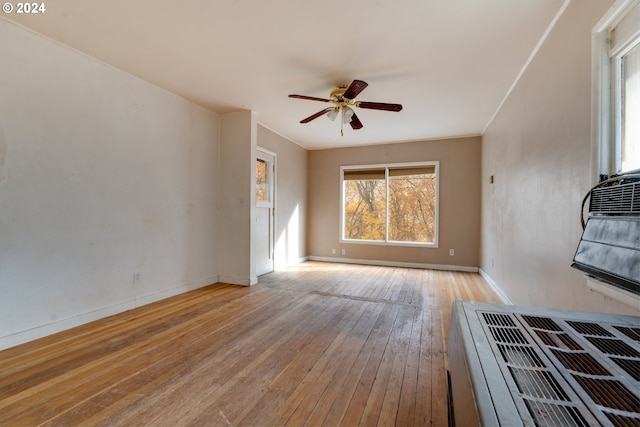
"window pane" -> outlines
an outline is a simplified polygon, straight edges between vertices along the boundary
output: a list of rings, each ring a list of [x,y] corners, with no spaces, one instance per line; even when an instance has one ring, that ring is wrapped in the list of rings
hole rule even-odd
[[[435,173],[427,173],[423,170],[416,171],[420,173],[410,175],[405,170],[403,174],[398,174],[389,177],[389,240],[393,241],[435,243],[435,188]]]
[[[256,201],[267,201],[269,200],[267,176],[267,162],[261,159],[256,159]]]
[[[344,195],[344,238],[348,239],[371,240],[385,240],[385,223],[386,211],[385,182],[384,177],[381,179],[365,179],[355,180],[351,179],[343,181],[344,185],[343,191]]]
[[[622,73],[623,71],[622,88],[623,105],[622,112],[622,132],[621,136],[622,140],[621,155],[621,171],[628,171],[640,168],[640,44],[637,44],[631,51],[622,57]]]

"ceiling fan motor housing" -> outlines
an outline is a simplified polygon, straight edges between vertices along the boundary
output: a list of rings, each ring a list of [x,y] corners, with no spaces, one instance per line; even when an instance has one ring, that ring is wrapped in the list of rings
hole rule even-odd
[[[347,88],[347,85],[340,85],[330,93],[330,98],[336,102],[343,102],[344,98],[343,96]]]

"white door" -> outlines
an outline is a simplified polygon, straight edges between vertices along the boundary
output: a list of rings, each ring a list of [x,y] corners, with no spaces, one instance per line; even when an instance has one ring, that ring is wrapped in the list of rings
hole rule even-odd
[[[255,253],[256,259],[256,273],[258,276],[274,271],[273,249],[274,231],[274,201],[275,154],[258,149],[255,167],[256,167],[256,249]]]

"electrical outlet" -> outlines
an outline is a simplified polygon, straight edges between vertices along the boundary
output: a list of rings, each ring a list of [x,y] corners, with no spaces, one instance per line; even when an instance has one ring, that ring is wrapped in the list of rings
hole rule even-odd
[[[341,249],[341,253],[342,255],[346,255],[346,249]]]
[[[134,272],[133,277],[133,284],[139,284],[141,280],[141,273],[137,272]]]
[[[455,254],[455,250],[454,249],[450,249],[449,251],[449,255],[452,256],[456,255]]]
[[[336,254],[336,250],[334,247],[332,250],[332,254],[335,255]]]

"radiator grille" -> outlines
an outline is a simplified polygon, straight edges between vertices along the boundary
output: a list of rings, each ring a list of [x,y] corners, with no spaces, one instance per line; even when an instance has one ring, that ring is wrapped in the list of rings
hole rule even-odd
[[[544,424],[539,425],[552,426],[557,426],[561,427],[566,426],[571,426],[588,427],[589,424],[575,407],[569,407],[565,405],[557,405],[550,403],[533,400],[525,399],[526,406],[530,413],[533,414],[535,419],[540,419],[544,420]]]
[[[620,326],[614,326],[614,328],[633,340],[636,341],[640,342],[640,328],[636,328]]]
[[[479,317],[500,368],[510,389],[518,390],[513,400],[524,418],[531,417],[536,426],[584,426],[589,425],[640,426],[640,328],[596,322],[587,322],[551,317],[526,315],[515,313],[494,313],[486,311],[478,311]]]
[[[640,214],[640,182],[631,183],[607,187],[601,187],[591,191],[590,208],[590,213],[615,214]]]

